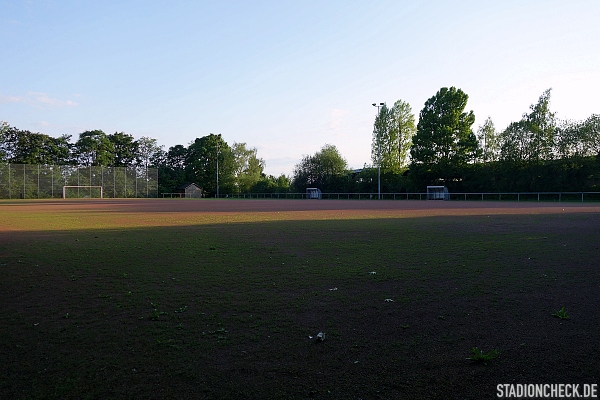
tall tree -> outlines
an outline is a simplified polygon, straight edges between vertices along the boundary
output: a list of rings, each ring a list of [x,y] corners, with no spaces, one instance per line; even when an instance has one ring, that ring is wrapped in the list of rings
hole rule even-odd
[[[530,135],[525,121],[521,120],[522,121],[512,122],[500,135],[501,147],[500,154],[502,161],[509,162],[515,164],[525,164],[531,157],[532,148],[530,145]]]
[[[73,145],[70,143],[72,135],[63,134],[57,138],[51,138],[51,149],[49,157],[46,163],[47,164],[65,165],[73,163],[72,151]]]
[[[0,156],[6,161],[11,163],[26,164],[42,164],[46,165],[59,164],[63,164],[67,162],[69,158],[70,145],[69,142],[70,136],[64,135],[58,138],[54,138],[41,133],[34,133],[6,125],[3,130],[0,146]]]
[[[532,150],[531,152],[532,160],[538,163],[544,160],[549,160],[553,158],[553,152],[554,138],[556,127],[555,113],[550,111],[550,102],[551,88],[545,91],[539,98],[536,104],[530,106],[531,112],[523,116],[531,135],[531,144]]]
[[[392,110],[393,121],[392,126],[393,136],[397,138],[398,160],[398,164],[400,168],[398,172],[405,170],[409,163],[410,149],[412,145],[412,140],[416,132],[415,118],[409,103],[399,100],[394,103]]]
[[[421,110],[416,134],[413,138],[411,150],[412,163],[411,172],[425,168],[428,172],[428,179],[440,179],[447,182],[456,175],[459,168],[475,160],[478,154],[477,139],[471,128],[475,120],[474,111],[464,112],[469,96],[461,90],[454,87],[448,88],[444,87],[439,90],[437,94],[426,101],[423,109]]]
[[[492,119],[488,116],[482,125],[477,129],[477,137],[481,151],[481,158],[484,163],[498,160],[500,151],[500,138],[499,134],[496,130]]]
[[[135,141],[134,136],[121,132],[116,132],[107,136],[110,141],[113,145],[114,151],[113,166],[122,167],[132,166],[138,157],[138,149],[139,143]]]
[[[80,165],[91,166],[107,166],[112,165],[114,158],[114,148],[113,144],[102,130],[94,130],[92,131],[86,131],[79,134],[79,138],[75,144],[74,147],[75,158]]]
[[[158,145],[157,140],[155,139],[143,136],[136,141],[137,147],[138,158],[141,165],[146,169],[152,164],[153,157],[162,150],[162,146]]]
[[[410,148],[412,144],[412,138],[416,132],[415,121],[410,105],[402,100],[397,100],[392,108],[388,108],[385,104],[381,107],[374,123],[372,146],[371,147],[371,158],[374,164],[380,166],[384,173],[389,172],[397,174],[405,170],[408,164]]]
[[[285,193],[290,191],[291,182],[289,178],[283,174],[278,177],[271,175],[265,176],[267,175],[263,174],[258,182],[255,183],[251,189],[252,192],[257,193]]]
[[[594,155],[600,158],[600,115],[596,114],[593,114],[584,121],[582,127],[581,140],[584,144],[585,150],[584,154],[589,155]]]
[[[260,180],[263,172],[265,163],[263,159],[257,157],[257,148],[247,148],[245,143],[238,143],[234,142],[231,149],[234,159],[234,171],[235,183],[239,192],[249,192],[254,185]]]
[[[159,179],[159,186],[162,193],[171,193],[175,191],[177,187],[187,182],[185,167],[187,152],[187,148],[181,145],[177,145],[169,148],[167,152],[162,151],[158,153],[160,160],[153,158],[152,163],[158,167]]]
[[[0,121],[0,163],[9,161],[8,160],[7,152],[5,149],[6,133],[10,127],[8,123],[4,121]]]
[[[501,157],[503,160],[520,163],[527,165],[539,165],[543,162],[553,158],[554,142],[556,131],[556,125],[555,114],[550,111],[549,106],[551,89],[547,89],[539,98],[538,102],[530,106],[531,112],[523,115],[521,120],[510,124],[501,134]]]
[[[336,146],[327,144],[312,156],[304,156],[301,162],[295,166],[294,172],[293,183],[297,190],[303,191],[307,187],[315,186],[325,191],[336,191],[344,178],[347,176],[348,168],[346,160],[340,154]]]
[[[392,128],[393,119],[392,110],[385,104],[379,108],[379,111],[375,119],[373,131],[373,138],[371,148],[371,158],[375,166],[379,167],[385,171],[389,170],[392,171],[397,169],[396,155],[397,153],[397,141],[395,137],[392,137],[393,133]]]
[[[231,193],[234,189],[234,175],[233,173],[235,164],[233,154],[229,146],[223,139],[221,134],[216,135],[212,134],[197,139],[188,147],[186,165],[188,177],[201,187],[207,196],[214,196],[217,192],[217,171],[218,175],[219,194]]]
[[[584,121],[562,121],[557,125],[555,139],[555,152],[559,158],[563,159],[574,158],[582,158],[592,156],[600,155],[600,115],[593,114]]]
[[[172,169],[183,170],[185,169],[187,154],[187,148],[181,145],[176,145],[171,147],[170,147],[167,153],[167,160],[166,164]]]

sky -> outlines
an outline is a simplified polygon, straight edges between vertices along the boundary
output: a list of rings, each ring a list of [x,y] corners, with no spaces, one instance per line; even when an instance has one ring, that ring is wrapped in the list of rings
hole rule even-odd
[[[335,145],[352,169],[370,164],[373,123],[377,110],[371,103],[408,101],[417,120],[424,103],[441,88],[455,86],[469,95],[467,109],[475,112],[474,132],[489,116],[499,131],[520,118],[547,88],[552,88],[551,108],[559,119],[581,120],[600,112],[600,23],[600,0],[406,1],[299,0],[141,1],[0,0],[0,119],[17,128],[54,136],[73,135],[73,143],[83,131],[99,129],[107,133],[124,132],[138,139],[143,136],[154,138],[166,149],[179,144],[186,146],[200,137],[219,132],[229,144],[244,142],[266,161],[265,174],[291,176],[295,165],[327,144]]]

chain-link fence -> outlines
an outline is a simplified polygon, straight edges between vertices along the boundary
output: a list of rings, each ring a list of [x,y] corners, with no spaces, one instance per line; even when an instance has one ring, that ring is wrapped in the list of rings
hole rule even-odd
[[[116,198],[123,198],[158,197],[158,170],[154,168],[135,167],[69,166],[14,164],[0,164],[0,198],[9,199],[22,198],[26,199],[59,198],[63,197],[63,186],[72,186],[65,192],[68,198],[99,197],[100,191],[91,186],[101,186],[103,191],[103,197]]]

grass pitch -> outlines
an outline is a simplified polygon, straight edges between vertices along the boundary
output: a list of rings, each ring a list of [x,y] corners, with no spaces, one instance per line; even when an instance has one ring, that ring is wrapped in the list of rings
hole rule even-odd
[[[560,213],[558,208],[550,211],[472,212],[451,210],[445,216],[438,204],[420,203],[421,214],[398,210],[346,209],[269,211],[277,202],[220,202],[235,205],[231,211],[173,210],[168,206],[182,201],[162,202],[159,210],[144,211],[145,202],[106,203],[0,202],[1,338],[0,394],[2,398],[314,398],[494,398],[497,383],[598,383],[600,375],[600,325],[598,291],[600,287],[600,209]],[[486,352],[498,349],[498,356],[483,365],[467,361],[474,346]],[[564,306],[571,319],[553,318],[551,314]],[[319,331],[327,334],[323,343],[314,339]],[[255,212],[248,205],[261,205]]]

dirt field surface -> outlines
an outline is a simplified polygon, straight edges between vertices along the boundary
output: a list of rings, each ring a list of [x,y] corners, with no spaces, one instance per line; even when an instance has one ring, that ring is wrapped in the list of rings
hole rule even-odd
[[[465,201],[368,200],[278,200],[242,199],[220,200],[206,199],[200,200],[180,199],[85,199],[83,200],[26,200],[0,201],[0,211],[13,207],[24,207],[33,211],[42,211],[48,208],[53,209],[122,212],[260,212],[311,211],[319,210],[328,211],[349,211],[353,210],[412,214],[419,215],[433,213],[437,215],[501,214],[529,213],[584,212],[600,212],[600,204],[591,203],[564,203]]]
[[[0,230],[29,230],[32,226],[27,223],[34,215],[50,212],[57,215],[77,216],[80,212],[99,216],[103,215],[112,221],[115,216],[124,215],[128,217],[118,220],[127,226],[173,226],[185,224],[186,218],[189,223],[199,223],[213,220],[215,214],[229,222],[253,221],[259,218],[270,218],[278,220],[330,219],[399,218],[435,216],[447,216],[533,214],[596,213],[600,212],[600,204],[580,203],[497,202],[487,202],[387,200],[378,201],[374,200],[234,200],[144,199],[86,199],[78,200],[0,201],[0,213],[18,213],[22,216],[15,219],[4,218],[0,223]],[[51,229],[51,224],[43,229]]]
[[[80,200],[0,201],[0,399],[121,399],[494,399],[501,384],[578,384],[581,395],[585,385],[599,385],[600,379],[600,204],[579,203],[310,200],[276,200],[88,199]],[[475,354],[491,356],[486,360],[473,360]],[[325,332],[325,341],[317,341],[318,332]]]

